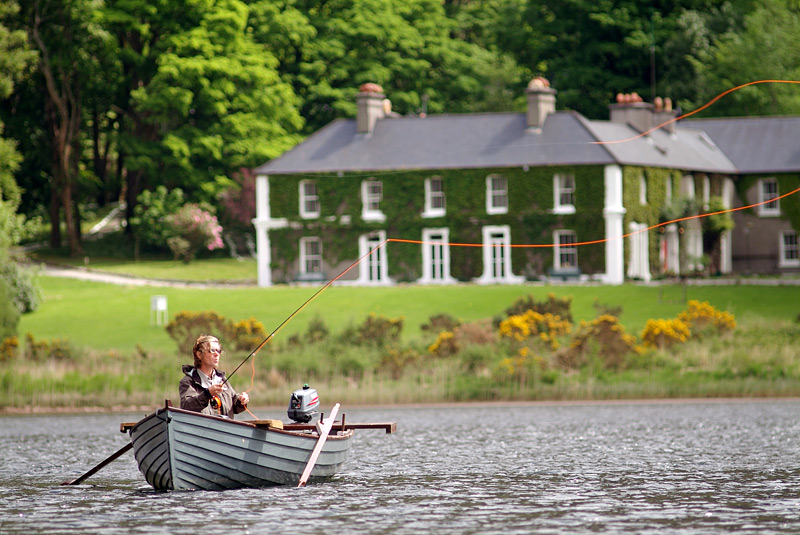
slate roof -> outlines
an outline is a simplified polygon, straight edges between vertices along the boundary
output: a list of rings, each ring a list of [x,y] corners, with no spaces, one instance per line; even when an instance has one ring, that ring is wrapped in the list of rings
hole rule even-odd
[[[706,172],[731,173],[753,168],[742,150],[741,132],[697,120],[680,122],[673,133],[660,129],[643,136],[628,124],[589,120],[576,112],[560,111],[548,115],[542,129],[527,128],[525,113],[492,113],[383,118],[377,121],[371,134],[357,134],[355,119],[341,119],[330,123],[278,158],[266,163],[255,170],[258,174],[292,174],[394,170],[420,170],[569,165],[602,165],[611,164],[647,166]],[[793,153],[788,155],[790,141],[798,137],[787,134],[789,130],[800,127],[800,117],[784,126],[783,135],[762,133],[763,144],[774,136],[780,138],[782,160],[800,169],[800,150],[796,145]],[[761,161],[767,158],[753,148],[753,157]],[[708,136],[703,130],[712,126]],[[773,127],[764,125],[765,132]]]
[[[800,171],[800,117],[755,117],[745,118],[690,119],[679,122],[688,126],[705,131],[715,144],[723,150],[733,162],[740,173],[745,174],[752,173],[795,172]]]

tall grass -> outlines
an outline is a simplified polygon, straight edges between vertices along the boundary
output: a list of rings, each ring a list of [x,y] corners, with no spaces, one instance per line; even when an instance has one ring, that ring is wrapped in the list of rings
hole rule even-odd
[[[463,285],[451,287],[398,286],[378,288],[330,287],[292,319],[263,350],[237,372],[230,382],[239,391],[249,390],[253,406],[284,407],[291,391],[305,383],[314,385],[327,403],[340,402],[346,405],[507,400],[575,400],[738,396],[800,396],[800,329],[797,322],[800,288],[757,286],[546,286],[533,284],[516,286]],[[31,333],[35,340],[65,339],[73,349],[63,360],[34,362],[18,359],[0,363],[0,385],[4,394],[0,407],[154,407],[169,398],[176,401],[181,364],[191,363],[190,348],[178,348],[162,326],[151,324],[150,297],[155,294],[167,295],[171,317],[180,311],[213,311],[232,320],[256,318],[271,332],[318,290],[315,286],[210,289],[121,286],[48,277],[40,278],[45,300],[40,309],[22,318],[20,333]],[[610,370],[592,362],[577,370],[564,370],[550,364],[530,368],[530,373],[510,376],[503,373],[504,360],[514,356],[512,349],[500,345],[470,346],[451,356],[433,356],[427,351],[437,335],[422,329],[432,316],[446,313],[464,322],[494,319],[520,298],[530,295],[542,300],[550,293],[570,299],[574,323],[591,319],[610,307],[621,309],[620,322],[629,332],[638,335],[648,319],[674,317],[686,307],[685,299],[698,299],[735,314],[739,328],[729,333],[628,357],[621,368]],[[371,313],[404,320],[403,333],[395,348],[344,343],[336,335],[363,321]],[[334,336],[322,342],[308,343],[304,336],[312,320],[323,321]],[[391,348],[416,356],[395,370],[385,359]],[[225,353],[221,367],[230,372],[248,355],[246,351]]]

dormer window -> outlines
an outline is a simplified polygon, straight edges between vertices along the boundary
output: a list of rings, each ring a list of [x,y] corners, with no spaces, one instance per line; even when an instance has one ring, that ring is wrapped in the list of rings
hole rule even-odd
[[[779,200],[776,198],[779,196],[777,179],[771,178],[769,179],[764,179],[759,182],[759,203],[766,203],[758,205],[758,212],[760,216],[769,217],[780,216],[780,209]]]
[[[300,216],[305,219],[314,219],[320,217],[320,203],[315,182],[311,180],[304,180],[299,183],[299,206]]]
[[[574,176],[570,174],[555,174],[553,182],[554,188],[554,213],[563,214],[571,214],[575,213],[575,183]]]
[[[367,180],[362,182],[361,192],[362,198],[362,219],[366,221],[375,221],[382,222],[386,219],[380,208],[380,204],[383,196],[382,182],[373,180]]]
[[[422,216],[428,218],[444,216],[446,212],[445,203],[445,196],[443,186],[443,179],[440,177],[432,177],[425,180],[424,186],[425,188],[425,209]]]
[[[489,175],[486,179],[486,209],[488,214],[504,214],[508,212],[508,190],[507,179],[500,175]]]

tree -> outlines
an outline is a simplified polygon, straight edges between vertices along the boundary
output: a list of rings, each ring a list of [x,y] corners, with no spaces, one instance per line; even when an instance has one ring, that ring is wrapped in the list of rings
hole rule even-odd
[[[743,16],[739,26],[731,24],[726,31],[717,36],[707,53],[691,58],[699,87],[692,98],[687,98],[688,106],[698,107],[726,90],[752,81],[765,80],[800,80],[800,58],[797,53],[796,44],[800,38],[800,4],[783,0],[763,0]],[[749,86],[728,95],[716,103],[706,114],[713,116],[787,115],[800,113],[800,88],[795,84],[770,83]]]
[[[41,93],[50,151],[52,184],[50,210],[51,232],[51,246],[60,246],[60,214],[62,214],[71,256],[82,255],[82,248],[79,216],[76,209],[78,200],[78,177],[80,167],[84,79],[95,59],[86,52],[91,42],[99,37],[91,23],[91,5],[88,0],[35,0],[26,4],[22,14],[31,45],[40,53],[37,71],[42,80]]]
[[[0,340],[15,335],[21,313],[35,309],[38,292],[26,271],[20,268],[11,249],[15,245],[22,239],[31,226],[24,216],[17,212],[22,194],[13,175],[19,168],[21,157],[12,140],[0,138]],[[15,82],[26,73],[29,66],[37,55],[27,47],[27,36],[23,30],[11,30],[5,23],[18,12],[18,6],[13,1],[0,5],[0,99],[5,99],[12,93]],[[0,135],[3,131],[3,126],[0,122]]]
[[[676,2],[655,4],[648,0],[568,0],[560,2],[548,2],[544,0],[507,0],[497,21],[496,37],[499,48],[513,55],[518,63],[550,79],[552,86],[559,90],[558,101],[560,107],[576,110],[591,118],[604,119],[609,113],[607,107],[619,92],[654,96],[660,90],[658,74],[665,60],[662,51],[664,44],[676,32],[678,18],[688,9],[706,10],[723,2],[711,0],[681,0]]]
[[[232,183],[229,177],[241,167],[252,167],[286,150],[298,142],[302,121],[297,111],[298,102],[290,86],[282,82],[275,69],[276,59],[254,42],[247,28],[249,9],[245,3],[234,0],[173,1],[110,0],[102,12],[102,18],[107,28],[117,37],[125,89],[116,106],[123,116],[119,150],[127,175],[126,186],[128,217],[132,217],[138,194],[161,183],[169,188],[182,187],[188,200],[212,201],[218,192]]]
[[[273,0],[254,1],[250,23],[256,41],[265,45],[279,60],[279,70],[302,100],[301,114],[307,120],[306,133],[313,132],[336,118],[354,116],[356,110],[355,95],[359,86],[366,82],[376,82],[384,87],[393,104],[394,110],[402,114],[457,112],[471,111],[493,95],[486,89],[491,78],[506,81],[516,75],[498,76],[497,65],[505,65],[496,53],[452,36],[459,30],[455,21],[447,17],[444,7],[439,0],[320,0],[277,2]]]

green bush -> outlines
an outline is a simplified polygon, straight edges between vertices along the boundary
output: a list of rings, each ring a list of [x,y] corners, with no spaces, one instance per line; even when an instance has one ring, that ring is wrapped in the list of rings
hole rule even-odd
[[[14,293],[7,283],[4,279],[0,279],[0,340],[7,338],[11,338],[16,336],[20,318],[20,311],[14,301]]]
[[[33,269],[24,267],[16,262],[10,261],[0,265],[0,276],[7,284],[13,297],[13,302],[22,314],[35,311],[38,307],[41,301],[41,293],[35,279],[35,273]]]

